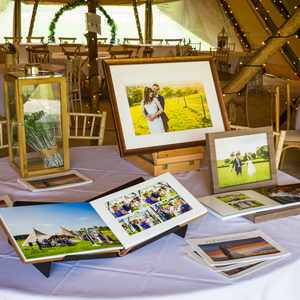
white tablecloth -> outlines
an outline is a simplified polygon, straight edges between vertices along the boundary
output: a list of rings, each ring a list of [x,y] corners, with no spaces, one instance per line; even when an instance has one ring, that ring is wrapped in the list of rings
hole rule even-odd
[[[31,265],[22,264],[19,259],[4,238],[0,238],[0,300],[31,299],[63,299],[69,296],[73,299],[82,298],[109,299],[117,298],[122,299],[197,299],[210,300],[225,299],[262,300],[277,299],[298,300],[300,292],[298,281],[300,270],[300,217],[292,217],[275,221],[271,221],[256,225],[243,218],[237,218],[231,221],[223,222],[210,215],[190,224],[187,237],[203,237],[211,235],[244,231],[260,228],[285,247],[292,253],[290,257],[267,268],[235,282],[231,282],[186,258],[183,253],[186,244],[185,240],[173,234],[168,236],[124,257],[60,263],[54,263],[50,278],[46,279]],[[6,159],[0,159],[0,188],[1,194],[10,194],[14,200],[26,200],[30,199],[63,201],[70,200],[78,201],[86,199],[140,176],[148,177],[145,173],[120,158],[116,149],[112,146],[100,147],[75,148],[71,150],[71,166],[94,180],[92,184],[76,188],[47,193],[31,194],[16,182],[17,174],[10,168]],[[208,194],[209,178],[207,170],[202,171],[176,174],[177,178],[196,196]],[[280,173],[279,180],[281,184],[299,182],[290,176]]]

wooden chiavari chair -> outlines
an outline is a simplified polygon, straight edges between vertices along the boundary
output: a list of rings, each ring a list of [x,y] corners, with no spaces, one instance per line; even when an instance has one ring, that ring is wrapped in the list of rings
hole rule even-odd
[[[228,43],[227,48],[229,51],[234,52],[236,48],[236,44],[234,43]]]
[[[30,36],[32,37],[27,37],[27,43],[32,43],[32,41],[37,41],[37,43],[44,44],[46,43],[44,43],[45,37],[43,36]]]
[[[5,43],[21,43],[22,39],[21,35],[20,37],[14,37],[6,36],[4,37]]]
[[[70,119],[70,123],[71,127],[74,131],[74,135],[70,133],[70,139],[92,140],[96,140],[98,145],[103,145],[107,113],[103,112],[98,114],[76,113],[69,113]],[[82,124],[82,129],[80,128]]]
[[[286,100],[287,108],[287,130],[280,131],[280,92],[280,86],[275,87],[275,131],[279,134],[275,159],[276,163],[276,167],[279,168],[282,163],[284,162],[286,154],[286,150],[291,149],[295,149],[300,150],[300,130],[291,130],[290,127],[291,118],[289,110],[290,110],[291,106],[290,87],[289,82],[286,86],[287,102]]]
[[[134,58],[139,57],[139,53],[141,48],[141,46],[137,45],[123,45],[124,49],[125,50],[132,51],[132,56],[130,56]]]
[[[60,37],[58,38],[60,42],[60,44],[61,44],[74,43],[72,44],[76,43],[77,38],[75,37]]]
[[[48,48],[48,45],[44,44],[46,45],[32,45],[26,48],[26,49],[28,56],[28,62],[30,63],[49,64],[50,60],[50,52]]]
[[[66,64],[66,75],[68,86],[69,106],[71,111],[74,112],[82,112],[82,103],[81,82],[81,59],[80,57],[76,57],[68,60]]]
[[[140,39],[138,38],[124,38],[123,40],[123,44],[129,44],[131,43],[138,44],[140,43]]]
[[[217,67],[220,72],[228,73],[230,67],[229,58],[229,51],[225,49],[215,48],[211,48],[210,51],[211,55],[216,58],[216,63]]]
[[[100,44],[106,44],[108,39],[109,38],[103,37],[99,37],[101,38],[97,38],[97,43]]]
[[[164,41],[164,39],[153,38],[152,40],[152,44],[157,45],[162,45]]]
[[[112,59],[125,58],[132,58],[133,54],[133,50],[110,50],[110,55]]]
[[[64,43],[60,45],[62,51],[67,58],[67,59],[71,59],[76,57],[78,56],[82,56],[80,55],[82,52],[82,46],[81,44],[77,44],[73,43],[73,44]]]
[[[147,46],[143,49],[142,57],[145,58],[151,58],[153,57],[154,49],[153,47]]]
[[[165,39],[165,43],[168,45],[181,45],[183,41],[183,39]]]
[[[0,120],[0,150],[3,149],[4,149],[8,148],[8,144],[7,131],[7,125],[8,125],[6,120]]]
[[[97,46],[98,52],[109,52],[113,46],[110,44],[104,44],[98,43]]]

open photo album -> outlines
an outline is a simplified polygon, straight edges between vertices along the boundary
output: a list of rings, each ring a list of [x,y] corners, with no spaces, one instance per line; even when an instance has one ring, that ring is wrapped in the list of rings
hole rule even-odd
[[[118,255],[124,255],[136,247],[177,227],[183,226],[195,219],[207,213],[207,209],[170,174],[167,173],[104,197],[99,198],[89,202],[50,204],[4,208],[0,208],[0,218],[1,224],[9,239],[23,262],[28,263],[38,263],[63,260],[67,255],[114,253]]]
[[[293,185],[276,186],[259,188],[254,190],[245,190],[222,193],[199,198],[199,201],[208,208],[211,213],[223,220],[231,219],[232,218],[256,213],[265,211],[281,209],[293,206],[300,206],[300,184],[291,184]]]

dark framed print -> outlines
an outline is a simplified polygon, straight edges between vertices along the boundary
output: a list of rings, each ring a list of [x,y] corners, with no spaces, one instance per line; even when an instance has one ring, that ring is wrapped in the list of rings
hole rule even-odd
[[[198,145],[204,142],[206,133],[228,130],[228,122],[218,77],[213,58],[208,57],[192,57],[162,58],[105,60],[104,65],[113,111],[121,156],[146,152],[150,152]]]
[[[275,165],[274,142],[272,127],[264,127],[245,130],[241,130],[207,134],[207,142],[210,164],[211,176],[213,192],[218,193],[244,189],[250,189],[272,185],[276,184],[277,173]]]

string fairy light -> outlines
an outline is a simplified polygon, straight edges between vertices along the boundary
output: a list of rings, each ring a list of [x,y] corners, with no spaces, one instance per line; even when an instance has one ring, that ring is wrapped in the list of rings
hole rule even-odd
[[[277,26],[273,21],[269,14],[269,11],[265,9],[263,5],[261,0],[250,0],[254,6],[256,11],[264,21],[267,29],[268,27],[272,35],[270,36],[264,41],[262,43],[263,47],[270,39],[282,38],[287,39],[285,38],[298,37],[299,31],[288,36],[281,36]],[[290,45],[290,41],[287,41],[282,47],[281,53],[287,58],[294,71],[300,76],[299,67],[299,58],[293,50]],[[273,0],[273,3],[278,5],[276,6],[284,15],[287,20],[290,16],[287,10],[283,4],[281,0],[277,1]],[[297,6],[295,9],[299,8]]]
[[[234,28],[234,29],[238,36],[241,43],[241,44],[245,49],[250,50],[251,48],[249,41],[248,41],[246,33],[242,30],[238,22],[235,17],[231,8],[230,4],[228,4],[226,0],[220,0],[221,5],[225,13],[229,19]]]

